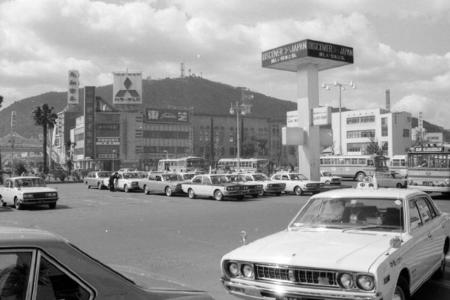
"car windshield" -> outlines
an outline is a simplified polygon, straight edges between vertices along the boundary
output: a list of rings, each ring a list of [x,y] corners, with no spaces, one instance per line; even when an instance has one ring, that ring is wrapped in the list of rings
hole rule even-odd
[[[268,180],[268,177],[266,175],[262,174],[254,174],[253,177],[255,181],[264,181]]]
[[[397,199],[359,198],[316,198],[307,203],[304,208],[289,225],[290,228],[298,228],[307,226],[320,227],[329,227],[347,229],[370,230],[397,231],[403,231],[403,214],[402,201]]]
[[[290,175],[290,180],[307,180],[307,177],[302,174],[290,174],[289,177]]]
[[[183,177],[181,175],[177,174],[165,174],[161,176],[163,177],[165,181],[182,181],[183,179]]]
[[[182,174],[183,181],[184,180],[190,180],[196,175],[194,174]]]
[[[134,178],[138,178],[138,174],[136,173],[124,173],[123,176],[123,178],[127,179]]]
[[[211,176],[211,180],[212,184],[221,184],[230,182],[228,178],[224,175],[214,175],[216,176]]]
[[[108,177],[110,176],[110,172],[98,172],[98,177],[103,178]]]
[[[15,182],[15,186],[18,187],[45,187],[46,185],[44,181],[40,178],[23,178],[21,179],[17,179]]]

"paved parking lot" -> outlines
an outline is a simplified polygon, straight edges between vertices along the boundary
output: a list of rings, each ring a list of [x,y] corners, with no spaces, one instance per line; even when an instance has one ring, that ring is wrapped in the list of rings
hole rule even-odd
[[[193,288],[206,290],[217,299],[234,299],[221,287],[219,262],[222,255],[240,245],[240,230],[246,230],[250,241],[283,229],[308,198],[296,196],[265,197],[243,201],[219,201],[199,199],[192,200],[185,197],[170,197],[137,193],[110,192],[105,190],[89,190],[83,184],[59,184],[54,186],[58,188],[61,197],[57,209],[38,208],[20,211],[10,208],[0,209],[0,225],[11,225],[42,228],[60,234],[101,261],[132,273],[139,280],[145,281],[147,277],[164,279]],[[430,282],[420,291],[416,299],[443,299],[450,294],[450,273],[445,280]],[[443,211],[450,212],[450,200],[437,196],[436,201]]]

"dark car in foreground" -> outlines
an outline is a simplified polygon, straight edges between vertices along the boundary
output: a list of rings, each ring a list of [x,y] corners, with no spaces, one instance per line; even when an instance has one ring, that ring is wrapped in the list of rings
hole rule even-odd
[[[74,300],[98,300],[102,299],[115,300],[171,299],[208,300],[212,299],[206,292],[181,289],[170,289],[161,286],[161,281],[151,288],[145,288],[136,284],[128,278],[90,256],[63,238],[42,230],[11,227],[0,227],[0,299],[51,300],[61,299]]]

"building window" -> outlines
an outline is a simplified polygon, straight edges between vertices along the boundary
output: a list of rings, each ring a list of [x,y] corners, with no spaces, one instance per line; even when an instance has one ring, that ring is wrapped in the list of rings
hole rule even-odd
[[[357,138],[368,138],[375,137],[375,130],[364,130],[358,131],[360,130],[355,130],[353,131],[347,131],[347,137],[348,139]]]
[[[383,137],[388,136],[388,129],[387,122],[387,118],[381,118],[381,134]]]
[[[346,123],[349,124],[369,123],[375,122],[375,116],[364,116],[360,117],[350,117],[346,119]]]
[[[408,129],[403,129],[403,137],[408,138],[410,137],[410,130]]]

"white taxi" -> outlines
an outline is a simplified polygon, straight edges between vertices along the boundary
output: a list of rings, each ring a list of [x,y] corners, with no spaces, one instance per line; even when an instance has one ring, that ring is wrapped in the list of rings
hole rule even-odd
[[[0,201],[3,207],[10,204],[19,210],[26,206],[46,204],[51,209],[55,209],[58,198],[58,194],[55,188],[47,187],[43,179],[39,177],[29,176],[20,177],[14,177],[5,179],[4,186],[0,186]]]
[[[417,190],[391,189],[377,189],[374,184],[361,182],[361,188],[336,190],[322,193],[314,196],[304,205],[285,230],[245,245],[223,256],[221,261],[223,286],[230,293],[243,299],[280,299],[287,300],[310,299],[368,299],[388,300],[407,299],[434,274],[440,277],[445,271],[446,256],[449,250],[450,232],[450,217],[440,211],[427,194]]]
[[[224,199],[225,197],[239,199],[237,200],[242,200],[247,193],[246,189],[247,190],[246,186],[230,182],[226,176],[222,174],[203,174],[194,176],[190,182],[182,183],[181,186],[183,192],[187,194],[190,199],[193,199],[197,197],[213,197],[215,200],[220,201]]]
[[[271,180],[278,182],[285,183],[285,193],[293,192],[297,195],[302,195],[305,193],[319,193],[320,191],[321,183],[318,181],[314,181],[310,180],[302,174],[296,173],[288,173],[282,172],[284,173],[276,173],[272,175]]]

